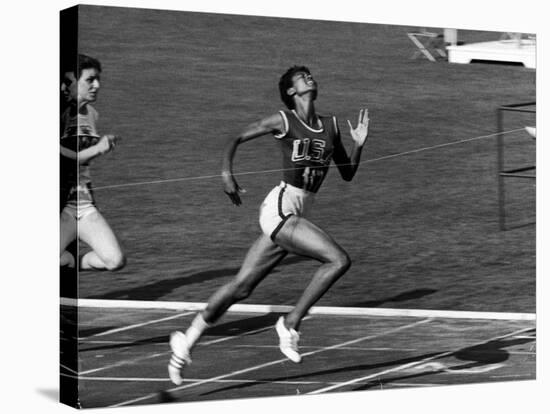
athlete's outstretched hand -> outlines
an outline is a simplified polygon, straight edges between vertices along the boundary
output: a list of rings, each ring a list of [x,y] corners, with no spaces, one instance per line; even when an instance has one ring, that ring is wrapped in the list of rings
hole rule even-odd
[[[232,202],[234,204],[238,206],[242,204],[241,197],[240,199],[240,194],[247,192],[239,186],[236,181],[232,173],[223,172],[222,177],[224,188],[224,192],[228,195]]]
[[[368,109],[361,109],[359,113],[358,123],[356,128],[354,128],[349,120],[347,121],[350,128],[350,133],[352,138],[358,146],[362,146],[365,142],[368,135],[368,128],[369,124]]]

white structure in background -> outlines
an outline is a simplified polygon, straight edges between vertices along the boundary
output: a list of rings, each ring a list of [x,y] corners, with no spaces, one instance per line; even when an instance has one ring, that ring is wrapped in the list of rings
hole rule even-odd
[[[487,61],[516,62],[522,63],[525,67],[535,69],[536,67],[536,38],[533,36],[526,36],[519,33],[506,33],[498,40],[494,41],[474,43],[458,45],[456,41],[456,29],[445,29],[445,31],[454,32],[454,42],[447,42],[447,48],[448,61],[451,63],[467,64],[475,60]]]
[[[456,46],[458,42],[457,31],[457,29],[450,29],[447,28],[443,29],[443,35],[445,44],[449,46]]]

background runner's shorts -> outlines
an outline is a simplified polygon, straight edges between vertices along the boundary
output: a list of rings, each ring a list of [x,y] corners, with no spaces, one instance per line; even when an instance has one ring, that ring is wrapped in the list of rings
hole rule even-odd
[[[98,211],[96,207],[91,187],[87,185],[78,185],[72,187],[69,192],[66,203],[63,209],[63,211],[74,217],[77,221],[96,211]]]
[[[263,233],[267,235],[273,240],[288,218],[293,215],[305,217],[313,203],[315,194],[288,184],[283,181],[274,188],[266,197],[260,208],[260,215],[259,220]]]

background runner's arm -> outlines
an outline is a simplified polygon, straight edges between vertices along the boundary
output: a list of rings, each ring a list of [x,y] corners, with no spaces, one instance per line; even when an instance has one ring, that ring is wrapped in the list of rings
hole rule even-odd
[[[275,114],[253,123],[247,126],[241,134],[237,137],[228,139],[223,151],[222,170],[222,178],[224,186],[224,191],[235,205],[241,205],[241,200],[239,194],[244,192],[237,183],[233,175],[233,161],[236,150],[239,145],[245,142],[273,132],[280,132],[284,127],[282,118],[280,114]]]
[[[83,164],[87,163],[98,156],[102,155],[110,151],[114,148],[117,137],[113,135],[106,135],[101,138],[97,144],[90,147],[77,153],[76,151],[69,149],[61,145],[60,150],[61,155],[70,159],[77,160],[79,164]]]

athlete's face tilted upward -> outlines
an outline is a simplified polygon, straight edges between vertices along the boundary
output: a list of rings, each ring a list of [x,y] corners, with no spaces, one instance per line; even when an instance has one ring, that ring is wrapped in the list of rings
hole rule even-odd
[[[296,96],[301,96],[305,93],[312,93],[312,100],[316,99],[317,93],[317,84],[313,78],[310,71],[306,66],[300,66],[294,65],[287,70],[281,77],[279,81],[279,91],[281,99],[288,109],[295,109],[296,104],[295,104],[294,100]]]
[[[292,81],[293,86],[289,89],[290,94],[296,93],[299,97],[308,93],[312,93],[312,99],[316,99],[317,93],[317,83],[314,79],[311,73],[303,71],[304,72],[298,72],[293,76]]]

